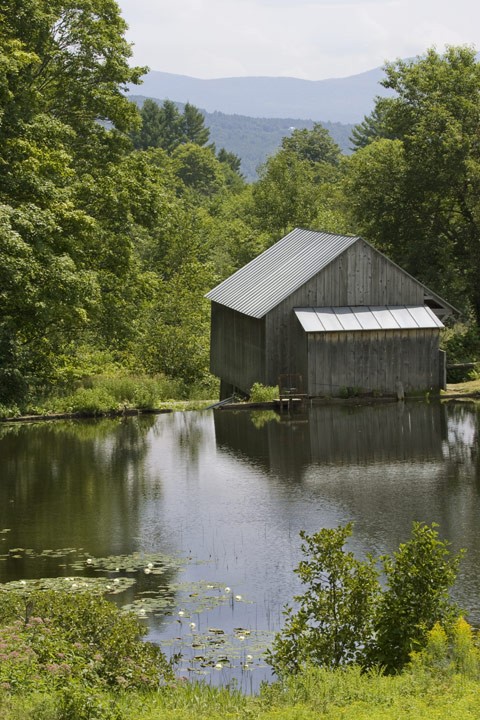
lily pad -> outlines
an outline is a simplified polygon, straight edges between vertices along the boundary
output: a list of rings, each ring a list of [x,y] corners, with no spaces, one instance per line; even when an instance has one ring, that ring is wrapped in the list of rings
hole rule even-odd
[[[72,567],[79,570],[84,569],[87,563],[97,571],[133,573],[148,570],[148,574],[156,575],[160,575],[164,573],[168,570],[177,570],[185,561],[165,555],[164,553],[151,553],[135,552],[129,555],[114,555],[106,557],[97,557],[86,555],[75,562]]]
[[[109,578],[61,577],[55,578],[47,578],[13,581],[6,583],[0,585],[0,589],[5,590],[12,590],[26,592],[30,592],[40,590],[60,590],[68,592],[77,593],[89,591],[100,594],[113,595],[123,592],[130,587],[135,584],[135,580],[128,577],[118,578],[118,582],[114,582]]]

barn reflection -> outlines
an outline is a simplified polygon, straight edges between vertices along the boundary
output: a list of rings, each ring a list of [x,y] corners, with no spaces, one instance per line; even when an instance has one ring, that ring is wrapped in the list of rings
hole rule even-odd
[[[439,403],[410,402],[406,403],[381,403],[368,405],[332,404],[312,405],[306,413],[288,416],[274,416],[272,412],[264,423],[253,414],[243,411],[216,411],[215,416],[215,433],[218,446],[225,447],[260,464],[266,469],[279,475],[302,480],[309,465],[362,466],[383,463],[444,460],[444,445],[448,440],[448,420],[446,406]]]

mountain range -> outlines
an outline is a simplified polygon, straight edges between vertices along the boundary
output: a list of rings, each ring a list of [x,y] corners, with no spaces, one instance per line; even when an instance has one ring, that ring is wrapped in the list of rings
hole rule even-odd
[[[251,117],[290,118],[327,122],[358,123],[372,110],[375,97],[386,95],[390,92],[379,84],[384,75],[382,68],[375,69],[348,77],[315,81],[284,77],[239,77],[212,79],[202,79],[156,71],[151,71],[144,76],[140,91],[143,96],[190,103],[211,113],[217,111],[227,114],[238,114]],[[130,91],[138,94],[139,88],[135,85]]]
[[[350,138],[352,127],[372,111],[376,96],[385,96],[390,92],[379,84],[384,75],[382,68],[376,68],[367,72],[343,78],[313,81],[284,77],[241,77],[210,79],[201,79],[157,71],[151,71],[145,75],[141,86],[131,86],[130,92],[139,94],[130,94],[130,99],[141,106],[146,97],[156,100],[160,105],[166,99],[172,100],[183,110],[184,103],[189,102],[199,108],[205,116],[205,124],[210,130],[210,139],[218,149],[223,147],[241,157],[241,170],[248,182],[257,179],[257,168],[271,155],[275,153],[282,141],[293,129],[312,128],[315,121],[325,126],[345,154],[351,153]]]

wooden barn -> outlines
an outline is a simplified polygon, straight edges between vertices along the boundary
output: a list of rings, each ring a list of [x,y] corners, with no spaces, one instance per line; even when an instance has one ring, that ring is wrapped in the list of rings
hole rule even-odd
[[[296,228],[259,256],[225,280],[206,295],[211,301],[211,372],[221,379],[221,398],[228,397],[235,389],[247,393],[253,384],[276,385],[286,377],[295,377],[294,383],[309,396],[336,396],[351,392],[390,394],[402,387],[405,393],[440,389],[444,385],[445,357],[439,349],[439,337],[443,324],[441,319],[454,311],[453,307],[403,270],[361,237],[336,235]]]

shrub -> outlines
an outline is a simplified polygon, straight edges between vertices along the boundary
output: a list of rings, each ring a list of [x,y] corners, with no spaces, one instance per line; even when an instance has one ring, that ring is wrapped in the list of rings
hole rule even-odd
[[[412,654],[412,668],[424,668],[434,673],[439,673],[445,676],[458,674],[476,680],[480,679],[480,650],[478,646],[478,638],[472,628],[463,617],[459,617],[452,627],[445,629],[440,623],[436,623],[427,634],[426,645],[421,651]]]
[[[28,596],[7,592],[0,593],[0,635],[2,648],[2,661],[0,665],[0,684],[12,690],[34,688],[43,683],[47,688],[58,688],[77,681],[88,687],[137,688],[142,689],[157,688],[160,682],[171,677],[171,668],[160,649],[155,645],[140,641],[145,629],[134,615],[121,613],[112,603],[88,593],[73,595],[56,591],[37,591]]]
[[[278,386],[265,386],[260,383],[254,383],[250,390],[250,396],[249,398],[251,402],[271,402],[279,397],[279,390]]]
[[[283,631],[277,634],[267,660],[280,676],[297,672],[310,664],[329,668],[358,663],[362,668],[376,667],[390,673],[400,670],[409,662],[412,652],[426,647],[431,629],[438,623],[452,628],[459,611],[449,598],[449,590],[454,583],[461,553],[451,558],[447,542],[439,539],[435,524],[414,523],[411,538],[392,555],[380,558],[386,577],[385,589],[380,589],[373,558],[369,556],[364,562],[355,559],[353,554],[344,550],[344,545],[353,530],[351,524],[331,530],[324,529],[311,536],[301,533],[303,559],[295,570],[306,587],[304,593],[295,597],[297,609],[287,606],[285,613],[287,620]]]
[[[298,605],[297,611],[287,606],[285,613],[287,620],[286,627],[275,639],[272,652],[268,654],[268,660],[277,674],[282,675],[297,671],[309,663],[330,668],[362,662],[366,645],[373,632],[374,610],[379,590],[378,575],[371,558],[363,562],[356,559],[351,552],[345,552],[343,545],[352,532],[352,524],[334,529],[323,529],[311,536],[301,531],[302,544],[301,549],[305,559],[301,561],[295,571],[306,588],[304,593],[294,598]]]
[[[58,720],[122,720],[124,715],[119,708],[113,698],[108,696],[104,693],[84,687],[81,683],[71,683],[63,688],[60,697]]]
[[[429,632],[437,622],[452,625],[459,614],[458,609],[449,599],[449,591],[455,581],[461,553],[451,558],[447,542],[439,539],[435,524],[428,526],[422,523],[413,523],[412,538],[406,543],[401,544],[398,551],[382,558],[386,579],[386,587],[381,597],[375,621],[375,640],[371,643],[370,656],[372,663],[382,666],[389,672],[397,671],[409,662],[412,651],[425,646]]]

